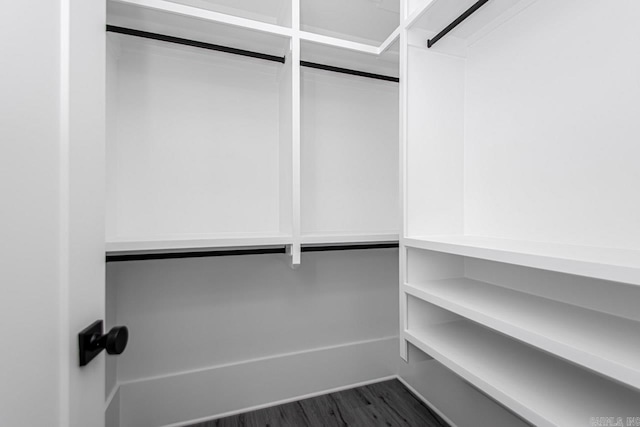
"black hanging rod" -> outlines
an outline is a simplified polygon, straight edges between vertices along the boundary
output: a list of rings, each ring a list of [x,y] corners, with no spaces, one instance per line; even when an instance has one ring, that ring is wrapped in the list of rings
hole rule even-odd
[[[157,40],[171,43],[184,45],[250,57],[281,63],[285,63],[285,57],[281,57],[267,54],[208,43],[154,33],[122,27],[107,25],[106,30],[110,32]],[[399,78],[372,73],[321,64],[305,61],[300,61],[301,66],[370,78],[395,82],[399,82]]]
[[[227,256],[244,255],[273,254],[282,254],[286,253],[286,249],[283,245],[282,247],[258,248],[236,249],[232,249],[205,251],[194,251],[176,252],[154,253],[132,254],[106,255],[106,262],[135,261],[173,259],[211,257]]]
[[[280,247],[257,248],[237,249],[228,249],[208,251],[193,251],[177,252],[155,253],[133,254],[106,255],[106,262],[140,261],[151,260],[177,259],[228,256],[270,254],[286,254],[286,249],[285,245]],[[396,248],[400,247],[398,243],[373,243],[369,244],[333,245],[302,246],[301,252],[317,252],[330,251],[353,250],[375,249]]]
[[[171,43],[184,45],[228,53],[260,59],[281,63],[285,63],[285,57],[276,56],[252,51],[225,46],[165,35],[127,28],[109,25],[106,25],[106,31],[111,32],[139,37],[157,40]]]
[[[301,252],[319,252],[332,251],[353,250],[376,249],[398,248],[399,244],[396,242],[390,242],[386,243],[379,243],[361,244],[339,245],[317,245],[301,246]]]
[[[475,12],[482,6],[490,0],[479,0],[439,33],[432,39],[427,40],[427,47],[430,48],[439,40],[452,30],[471,15]]]
[[[394,82],[399,82],[399,78],[395,77],[365,72],[344,68],[332,66],[316,63],[305,61],[300,61],[300,65],[306,67],[329,71],[352,75],[369,78],[382,80]]]

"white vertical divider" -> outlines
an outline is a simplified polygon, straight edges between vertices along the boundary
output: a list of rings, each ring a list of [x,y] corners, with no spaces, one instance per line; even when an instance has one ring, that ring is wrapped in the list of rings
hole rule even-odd
[[[292,235],[294,228],[293,224],[294,218],[293,165],[293,83],[291,43],[285,54],[285,63],[278,77],[279,83],[279,194],[279,200],[280,222],[279,228],[281,233]],[[287,247],[289,254],[291,250],[291,243]]]
[[[402,23],[400,27],[399,39],[400,47],[399,70],[400,81],[399,94],[399,165],[400,176],[399,183],[399,206],[400,234],[399,239],[400,243],[399,254],[399,311],[400,337],[399,341],[400,347],[400,355],[403,360],[408,361],[408,343],[404,337],[404,332],[407,328],[408,323],[407,312],[407,297],[401,286],[406,282],[407,268],[407,250],[403,243],[403,238],[407,236],[406,201],[407,187],[406,170],[407,164],[406,160],[407,114],[406,116],[408,85],[408,51],[407,29],[404,24],[409,14],[409,7],[408,0],[401,0],[401,17]]]
[[[293,208],[292,229],[293,243],[291,247],[291,267],[295,268],[300,265],[301,259],[301,174],[300,170],[301,160],[300,142],[301,138],[300,124],[301,120],[301,86],[300,63],[300,0],[291,0],[292,32],[290,61],[291,67],[291,79],[292,89],[291,93],[292,107],[292,201]]]

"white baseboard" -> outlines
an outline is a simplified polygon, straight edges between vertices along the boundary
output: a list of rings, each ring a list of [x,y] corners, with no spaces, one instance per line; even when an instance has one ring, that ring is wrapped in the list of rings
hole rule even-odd
[[[112,392],[107,400],[105,411],[108,427],[180,427],[299,400],[396,378],[452,427],[465,427],[479,425],[491,425],[497,427],[526,427],[525,422],[433,360],[413,350],[408,364],[399,358],[397,336],[287,354],[121,383]]]
[[[398,337],[390,337],[277,356],[159,377],[123,383],[119,385],[120,427],[177,427],[280,404],[396,377],[399,357],[397,353]]]

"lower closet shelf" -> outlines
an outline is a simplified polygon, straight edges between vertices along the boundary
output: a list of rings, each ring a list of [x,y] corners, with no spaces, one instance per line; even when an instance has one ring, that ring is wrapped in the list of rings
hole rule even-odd
[[[511,410],[538,426],[589,426],[590,417],[613,416],[626,418],[638,416],[640,409],[640,393],[489,330],[466,320],[461,320],[424,327],[410,327],[403,335],[411,343]]]
[[[194,250],[204,250],[218,248],[235,248],[269,246],[290,244],[294,241],[292,236],[284,234],[254,233],[242,233],[230,234],[175,235],[146,239],[111,239],[106,242],[106,253],[112,255],[157,252],[187,251]]]
[[[465,278],[456,278],[404,285],[403,289],[408,294],[524,342],[633,387],[640,389],[640,323],[635,321],[509,289],[487,283]]]
[[[438,236],[428,236],[412,237],[403,239],[403,244],[409,247],[488,260],[589,277],[632,284],[640,286],[640,250],[561,244],[465,235],[440,235]]]

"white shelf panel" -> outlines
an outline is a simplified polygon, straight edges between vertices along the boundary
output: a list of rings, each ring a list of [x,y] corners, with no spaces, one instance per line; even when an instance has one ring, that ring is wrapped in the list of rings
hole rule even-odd
[[[301,240],[302,244],[331,244],[354,243],[379,243],[398,242],[399,237],[398,233],[389,232],[387,233],[363,233],[343,234],[337,233],[333,234],[329,233],[303,235]]]
[[[245,0],[241,1],[235,0],[170,0],[171,2],[203,9],[252,20],[264,22],[269,24],[291,26],[291,0]]]
[[[587,426],[591,417],[615,414],[623,418],[636,416],[640,405],[640,394],[630,389],[584,370],[467,321],[455,321],[424,328],[412,329],[403,333],[407,340],[516,413],[537,426]]]
[[[300,36],[301,40],[318,44],[325,45],[342,49],[369,54],[376,55],[379,53],[379,46],[351,41],[329,36],[304,31],[300,31]]]
[[[409,294],[544,350],[636,388],[640,389],[640,323],[630,320],[539,297],[478,281],[460,278],[405,285],[403,289]]]
[[[477,258],[595,278],[640,285],[640,251],[624,249],[608,248],[513,240],[462,235],[412,237],[403,239],[403,244],[410,247]]]
[[[347,2],[343,0],[300,0],[301,30],[367,44],[379,45],[400,25],[400,2],[396,0],[381,0],[377,1],[365,0],[351,0]]]
[[[274,55],[283,56],[289,45],[292,34],[292,29],[288,28],[253,20],[163,0],[109,0],[108,5],[107,24],[151,32],[254,51]]]
[[[106,242],[106,253],[112,255],[130,253],[160,252],[201,250],[220,248],[264,247],[269,246],[292,244],[293,240],[293,236],[253,233],[251,234],[206,235],[200,236],[184,235],[168,236],[164,236],[160,238],[146,239],[111,239]]]

